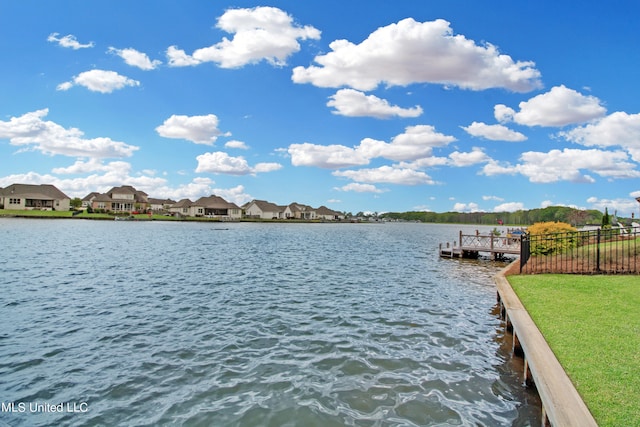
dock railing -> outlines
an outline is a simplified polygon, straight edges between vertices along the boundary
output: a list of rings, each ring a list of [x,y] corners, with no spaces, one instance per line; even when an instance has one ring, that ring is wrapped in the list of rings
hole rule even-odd
[[[620,227],[613,228],[538,235],[526,235],[522,237],[520,264],[520,271],[524,274],[547,273],[604,274],[640,274],[640,227]]]
[[[494,253],[513,254],[520,254],[520,235],[512,235],[508,231],[506,235],[500,234],[495,234],[491,233],[487,235],[482,235],[478,232],[474,235],[467,235],[460,233],[460,245],[463,250]]]
[[[458,242],[440,244],[439,251],[441,257],[476,258],[482,253],[489,253],[496,259],[502,258],[505,254],[520,255],[520,234],[511,233],[509,231],[505,234],[495,234],[497,233],[482,234],[478,231],[474,234],[464,234],[460,230]]]

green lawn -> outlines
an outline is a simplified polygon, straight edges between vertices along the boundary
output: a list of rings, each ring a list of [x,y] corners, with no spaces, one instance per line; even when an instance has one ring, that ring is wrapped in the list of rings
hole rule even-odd
[[[640,276],[632,275],[607,276],[599,275],[589,276],[549,274],[545,275],[516,275],[508,276],[509,281],[566,371],[600,426],[640,426]]]
[[[55,218],[69,218],[73,215],[71,211],[57,211],[35,210],[12,210],[0,209],[0,216],[28,216],[32,217]]]

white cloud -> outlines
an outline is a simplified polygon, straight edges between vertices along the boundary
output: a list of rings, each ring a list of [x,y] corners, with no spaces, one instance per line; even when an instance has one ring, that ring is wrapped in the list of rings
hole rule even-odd
[[[444,146],[456,140],[455,138],[436,132],[434,126],[424,125],[406,127],[404,133],[394,137],[390,143],[369,138],[364,138],[356,149],[369,159],[379,157],[397,161],[408,161],[423,158],[431,157],[433,147]]]
[[[598,121],[585,126],[576,128],[566,132],[561,132],[558,134],[567,140],[587,146],[606,147],[619,146],[628,151],[631,155],[634,161],[640,162],[640,113],[636,114],[628,114],[624,112],[615,112]]]
[[[19,117],[13,117],[8,121],[0,121],[0,139],[9,139],[11,145],[25,147],[30,147],[45,154],[56,155],[56,154],[75,157],[102,158],[118,158],[131,156],[139,147],[130,145],[104,137],[89,139],[83,138],[83,132],[76,128],[66,129],[55,122],[42,120],[49,113],[48,108],[27,113]]]
[[[382,166],[377,168],[355,170],[335,171],[331,174],[335,176],[344,177],[360,183],[387,183],[403,185],[435,184],[434,180],[424,172],[418,171],[412,169],[389,166]]]
[[[492,200],[497,201],[504,201],[504,199],[500,197],[496,196],[488,195],[484,195],[483,194],[482,199],[486,201]]]
[[[458,167],[463,167],[470,166],[475,164],[489,162],[491,159],[481,148],[477,147],[473,147],[471,152],[466,153],[457,151],[450,154],[449,157],[451,161],[451,165]]]
[[[291,144],[288,149],[293,166],[313,166],[325,168],[341,168],[368,164],[371,159],[379,157],[397,161],[406,161],[422,159],[431,157],[433,147],[445,146],[456,139],[453,137],[437,132],[433,126],[426,125],[407,126],[405,132],[394,137],[390,143],[369,138],[363,139],[358,146],[353,148],[340,145],[331,145],[325,146],[308,143],[298,144]]]
[[[138,51],[132,48],[118,49],[110,46],[108,52],[113,53],[119,56],[124,60],[126,64],[139,68],[143,70],[153,70],[163,63],[158,60],[152,60],[144,53]]]
[[[636,178],[640,177],[640,172],[636,170],[636,165],[628,161],[628,155],[621,151],[612,152],[593,149],[589,150],[570,149],[561,150],[552,150],[546,153],[540,152],[524,152],[519,159],[523,162],[514,166],[508,165],[501,165],[497,162],[491,160],[483,169],[484,175],[521,174],[534,183],[550,183],[562,181],[594,183],[595,179],[590,175],[582,172],[588,171],[609,179]]]
[[[470,202],[472,203],[455,203],[453,207],[453,211],[456,212],[479,212],[479,205],[476,203]]]
[[[308,143],[292,144],[288,147],[287,151],[291,157],[291,163],[295,166],[312,166],[331,169],[348,167],[360,165],[365,165],[369,163],[369,158],[360,153],[355,149],[340,145],[330,145],[326,146]]]
[[[298,40],[315,39],[320,39],[320,31],[311,26],[300,27],[293,22],[293,18],[285,12],[275,7],[257,7],[250,9],[228,9],[218,20],[216,27],[234,36],[231,40],[225,38],[220,42],[211,46],[195,50],[191,56],[173,46],[167,50],[169,65],[174,66],[195,65],[196,63],[211,62],[217,63],[221,68],[236,68],[265,60],[271,64],[279,66],[285,65],[289,56],[299,51],[300,47]]]
[[[169,66],[173,67],[177,67],[194,66],[200,64],[200,61],[188,55],[185,51],[180,49],[176,45],[168,47],[166,53],[168,60]]]
[[[217,116],[213,114],[194,116],[178,115],[173,115],[164,121],[164,123],[155,129],[159,135],[166,138],[183,139],[191,141],[197,144],[212,145],[222,133],[218,128],[219,121]]]
[[[413,126],[409,126],[405,128],[405,132],[394,137],[392,141],[393,144],[401,145],[424,144],[434,147],[446,146],[451,142],[456,141],[455,137],[442,134],[435,131],[435,127],[430,125],[417,125]]]
[[[270,172],[281,169],[282,165],[275,163],[258,163],[252,168],[242,156],[233,157],[224,152],[210,152],[197,156],[198,165],[195,172],[204,172],[217,174],[240,175],[253,175],[257,173]]]
[[[412,169],[420,169],[429,168],[437,166],[445,166],[451,164],[451,159],[444,157],[439,157],[434,155],[430,155],[410,162],[399,162],[398,165],[400,167]]]
[[[61,83],[55,88],[59,91],[66,91],[72,88],[73,86],[73,82],[65,82]]]
[[[335,108],[334,114],[352,117],[373,117],[382,119],[395,116],[400,117],[419,117],[424,112],[419,105],[412,108],[404,108],[390,105],[388,101],[377,97],[373,95],[367,95],[359,91],[351,89],[341,89],[331,96],[327,106]]]
[[[225,143],[225,147],[230,148],[246,150],[250,149],[249,148],[244,142],[236,140],[232,140]]]
[[[347,191],[363,193],[367,192],[372,193],[382,193],[388,190],[378,189],[375,185],[369,184],[355,183],[351,183],[340,187],[334,187],[335,190],[349,192]]]
[[[513,121],[513,116],[515,115],[515,111],[511,108],[503,104],[498,104],[494,106],[494,116],[498,122],[503,123],[509,122]]]
[[[596,209],[604,212],[605,208],[608,210],[609,214],[613,214],[617,211],[618,216],[631,216],[632,212],[636,213],[636,218],[638,218],[638,210],[639,206],[637,201],[633,198],[625,199],[620,198],[614,199],[610,199],[594,197],[591,197],[586,200],[591,206],[592,209]]]
[[[230,202],[234,203],[239,206],[240,206],[250,201],[256,199],[249,194],[245,193],[245,189],[243,185],[239,185],[233,188],[225,189],[214,189],[213,194],[215,194]]]
[[[62,37],[58,37],[60,33],[53,33],[48,36],[47,41],[52,42],[56,42],[61,46],[67,48],[71,48],[75,50],[86,48],[92,48],[95,44],[92,42],[86,44],[82,44],[78,42],[75,36],[70,34]]]
[[[66,167],[60,167],[52,169],[52,172],[56,174],[83,174],[93,172],[105,172],[123,170],[129,170],[131,165],[127,162],[119,161],[108,162],[106,165],[103,161],[93,158],[86,161],[81,159],[77,160],[73,165]]]
[[[524,210],[524,204],[521,202],[508,202],[495,206],[493,210],[495,212],[513,212],[521,210]]]
[[[521,111],[517,112],[501,104],[494,107],[494,113],[498,121],[504,122],[512,120],[521,125],[532,126],[560,127],[568,125],[582,123],[604,116],[606,112],[599,99],[593,96],[585,96],[576,91],[561,85],[552,88],[549,92],[538,95],[518,105]]]
[[[78,75],[73,77],[72,81],[62,83],[57,86],[57,90],[65,91],[76,85],[82,86],[94,92],[106,93],[110,93],[116,90],[122,89],[126,86],[139,86],[140,82],[119,74],[117,72],[104,70],[95,69],[89,71],[83,72]]]
[[[357,45],[346,40],[337,40],[330,43],[331,52],[315,57],[316,66],[294,68],[292,78],[295,83],[311,83],[320,87],[335,87],[346,86],[365,91],[372,90],[382,83],[392,86],[404,86],[414,83],[433,83],[458,86],[465,89],[480,90],[499,87],[518,92],[526,92],[540,87],[540,74],[532,62],[514,62],[510,56],[501,54],[496,47],[490,44],[479,45],[461,35],[454,35],[449,22],[441,19],[429,22],[419,23],[410,17],[399,22],[376,30],[365,40]]]
[[[264,162],[260,163],[257,163],[253,168],[253,173],[262,173],[276,171],[281,169],[282,165],[278,163],[274,162]]]
[[[566,205],[568,204],[557,203],[550,200],[545,200],[541,202],[540,207],[544,208],[552,206],[562,206],[569,207],[580,210],[584,210],[585,208],[584,207],[580,207],[576,205],[572,204]]]
[[[517,142],[526,140],[527,138],[524,134],[510,129],[505,126],[497,124],[493,125],[488,125],[484,123],[474,121],[472,124],[466,127],[461,127],[470,135],[496,141],[506,141]]]
[[[319,145],[306,142],[300,144],[291,144],[287,150],[291,158],[291,164],[295,166],[313,166],[321,168],[334,169],[369,164],[369,159],[354,149],[340,145]]]

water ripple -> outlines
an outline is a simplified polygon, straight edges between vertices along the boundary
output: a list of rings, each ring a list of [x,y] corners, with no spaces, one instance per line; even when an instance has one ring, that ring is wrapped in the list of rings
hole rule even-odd
[[[327,426],[528,425],[540,422],[517,376],[511,373],[497,336],[499,321],[491,312],[496,296],[491,277],[498,270],[489,263],[446,262],[437,258],[432,248],[456,234],[458,229],[413,224],[367,225],[230,224],[226,233],[211,233],[207,224],[145,223],[13,220],[6,232],[10,270],[3,273],[0,308],[0,394],[6,402],[87,402],[87,413],[0,413],[0,423],[22,426],[41,425]],[[146,249],[121,250],[121,242],[143,242]],[[60,242],[83,241],[82,245],[63,246]],[[37,252],[42,262],[29,264]]]

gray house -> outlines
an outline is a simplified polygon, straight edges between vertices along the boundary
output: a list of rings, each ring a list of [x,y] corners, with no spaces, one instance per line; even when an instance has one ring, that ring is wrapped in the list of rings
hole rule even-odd
[[[5,188],[0,190],[0,204],[4,209],[25,210],[47,210],[68,211],[70,208],[70,198],[56,187],[54,185],[46,184],[35,185],[33,184],[12,184]]]

